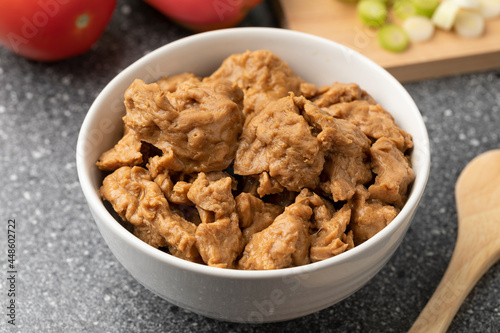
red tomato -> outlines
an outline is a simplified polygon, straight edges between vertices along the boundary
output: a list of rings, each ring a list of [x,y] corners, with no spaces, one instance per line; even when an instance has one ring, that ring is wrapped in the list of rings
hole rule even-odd
[[[117,0],[0,0],[0,42],[6,47],[16,53],[31,59],[41,61],[54,61],[63,59],[86,52],[100,37],[110,20]]]
[[[247,15],[248,11],[258,5],[262,0],[166,0],[144,0],[148,3],[164,14],[180,24],[189,28],[195,31],[204,31],[230,27],[237,24]]]

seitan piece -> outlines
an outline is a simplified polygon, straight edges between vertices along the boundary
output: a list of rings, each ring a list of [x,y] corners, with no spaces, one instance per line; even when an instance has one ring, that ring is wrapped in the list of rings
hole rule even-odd
[[[308,94],[314,93],[315,89],[305,82],[293,72],[286,62],[282,61],[280,57],[267,50],[258,50],[252,52],[248,51],[240,54],[234,54],[225,59],[221,65],[210,77],[213,79],[227,79],[238,84],[245,94],[243,113],[247,116],[253,113],[257,113],[263,110],[270,103],[288,95],[290,91],[297,95],[301,94],[301,85],[305,85],[302,89]]]
[[[246,123],[241,136],[234,163],[234,172],[238,175],[258,175],[265,172],[278,181],[281,186],[292,191],[299,191],[305,187],[315,188],[319,182],[319,176],[323,168],[324,156],[319,141],[311,132],[310,126],[301,115],[298,107],[295,103],[293,95],[279,99],[272,103]]]
[[[199,255],[195,245],[195,237],[196,225],[188,221],[169,209],[169,205],[158,185],[152,180],[149,171],[141,167],[121,167],[105,178],[99,192],[103,199],[111,203],[114,209],[124,221],[128,221],[137,229],[135,234],[153,246],[165,246],[162,242],[158,240],[158,234],[162,236],[170,249],[180,257],[190,260],[196,260]],[[151,229],[150,233],[144,232],[146,227]]]
[[[239,225],[238,215],[236,211],[236,203],[232,194],[232,188],[233,180],[229,177],[221,177],[220,173],[212,177],[208,176],[203,173],[199,173],[188,192],[187,196],[196,206],[200,214],[202,223],[199,224],[196,231],[196,246],[204,262],[210,266],[225,268],[233,268],[236,259],[242,251],[244,245],[243,239]]]

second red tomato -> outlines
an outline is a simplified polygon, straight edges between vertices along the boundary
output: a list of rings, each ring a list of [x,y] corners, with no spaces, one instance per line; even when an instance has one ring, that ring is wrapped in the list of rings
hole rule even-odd
[[[148,3],[164,14],[180,24],[189,28],[195,31],[203,31],[230,27],[237,24],[247,15],[250,10],[263,1],[261,0],[185,0],[181,1],[175,0],[144,0]]]

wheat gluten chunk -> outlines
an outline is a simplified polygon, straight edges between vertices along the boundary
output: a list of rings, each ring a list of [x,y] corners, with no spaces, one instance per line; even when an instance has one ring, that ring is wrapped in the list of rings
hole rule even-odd
[[[345,233],[351,217],[351,207],[345,203],[339,211],[336,211],[332,203],[309,190],[305,189],[296,197],[296,203],[301,203],[307,205],[312,208],[313,212],[310,227],[311,238],[310,257],[311,262],[320,261],[339,254],[353,247],[352,231]]]
[[[353,156],[340,153],[330,153],[325,159],[325,165],[321,176],[322,180],[319,186],[323,192],[330,196],[336,202],[348,200],[353,196],[356,190],[356,186],[365,184],[371,181],[373,177],[369,161],[362,155]]]
[[[379,104],[372,104],[366,101],[354,101],[335,104],[323,109],[334,117],[345,119],[351,122],[359,128],[365,135],[374,140],[384,137],[391,139],[400,150],[404,152],[413,147],[413,142],[411,137],[407,132],[403,130],[396,124],[392,115]]]
[[[319,181],[319,177],[324,163],[324,156],[317,138],[313,136],[309,125],[301,115],[292,95],[290,95],[270,104],[262,111],[256,115],[245,125],[236,154],[234,165],[234,173],[240,175],[258,175],[265,172],[278,181],[280,185],[291,191],[299,191],[305,187],[316,187]]]
[[[233,180],[229,177],[221,177],[220,173],[212,177],[208,176],[204,173],[200,173],[189,189],[187,196],[196,206],[199,212],[202,223],[199,224],[196,231],[196,246],[204,262],[210,266],[225,268],[232,268],[237,257],[241,252],[244,246],[243,239],[239,225],[238,215],[236,211],[236,204],[232,192],[232,186]]]
[[[197,79],[201,81],[202,79],[196,76],[192,73],[186,72],[182,73],[173,75],[165,76],[161,78],[156,82],[160,87],[163,90],[167,92],[175,92],[180,84],[186,81],[193,79]]]
[[[267,203],[260,199],[248,193],[241,193],[235,198],[236,202],[236,209],[238,213],[240,226],[242,229],[242,234],[245,241],[245,244],[249,242],[253,235],[263,230],[273,223],[276,217],[282,213],[284,209],[283,207],[269,203]]]
[[[96,164],[100,170],[113,171],[124,166],[135,166],[143,163],[143,156],[141,152],[141,142],[135,132],[125,127],[124,134],[123,136],[113,148],[101,154]]]
[[[296,202],[286,207],[283,213],[278,216],[269,227],[253,235],[253,236],[245,247],[243,254],[238,264],[238,269],[255,270],[261,270],[278,269],[293,266],[298,266],[310,263],[309,255],[310,239],[308,232],[309,228],[309,220],[313,212],[308,203],[296,199]]]
[[[306,84],[300,77],[296,75],[286,62],[282,61],[280,57],[267,50],[258,50],[253,52],[247,51],[240,54],[234,54],[225,59],[221,65],[210,77],[217,79],[227,79],[237,84],[243,91],[245,95],[243,113],[247,116],[253,113],[257,113],[261,111],[270,103],[288,95],[290,91],[297,95],[301,95],[301,84],[304,84],[304,91],[309,94],[313,94],[315,90],[310,84]]]
[[[356,193],[348,202],[351,208],[351,218],[349,226],[353,233],[354,244],[357,246],[375,235],[385,227],[396,217],[400,210],[393,206],[384,203],[379,200],[370,197],[369,191],[363,186],[359,185],[356,189]]]
[[[374,100],[368,93],[361,89],[359,85],[354,83],[345,83],[335,82],[330,86],[326,86],[319,88],[315,96],[311,100],[319,107],[328,107],[331,105],[339,103],[350,102],[358,100],[366,101],[371,104],[375,104]]]
[[[304,117],[311,125],[317,134],[317,137],[325,152],[325,164],[321,175],[319,187],[335,201],[344,201],[350,199],[354,193],[357,185],[368,183],[372,178],[372,174],[369,161],[368,160],[371,141],[358,127],[346,120],[342,119],[338,119],[327,113],[312,103],[302,98],[296,97],[296,103],[302,106],[302,113]]]
[[[351,217],[351,208],[347,203],[339,210],[335,212],[333,207],[324,204],[317,207],[313,208],[314,213],[315,225],[318,231],[312,235],[311,240],[310,258],[312,262],[320,261],[337,255],[351,249],[354,245],[352,231],[345,233]]]
[[[374,143],[370,149],[372,160],[371,164],[373,172],[376,174],[375,181],[368,189],[372,197],[400,208],[406,203],[408,186],[414,181],[415,176],[408,159],[397,147],[393,140],[386,138],[380,138]]]
[[[169,205],[158,185],[153,181],[148,170],[140,167],[121,167],[105,178],[99,192],[103,199],[109,202],[122,219],[129,222],[137,228],[136,235],[142,235],[144,241],[150,241],[151,246],[163,246],[162,242],[158,240],[158,234],[162,236],[171,249],[184,259],[195,260],[199,255],[195,245],[195,237],[196,225],[186,220],[169,209]],[[151,228],[151,233],[145,233],[144,227]]]
[[[174,92],[167,92],[161,89],[157,83],[147,84],[138,79],[126,90],[125,97],[126,114],[124,118],[125,128],[134,132],[136,140],[146,142],[161,150],[162,154],[154,157],[149,163],[154,174],[158,174],[166,170],[181,171],[187,173],[198,172],[221,171],[228,167],[234,158],[238,137],[241,132],[243,123],[243,115],[240,109],[243,98],[242,90],[234,84],[226,80],[203,80],[192,78],[180,83]]]

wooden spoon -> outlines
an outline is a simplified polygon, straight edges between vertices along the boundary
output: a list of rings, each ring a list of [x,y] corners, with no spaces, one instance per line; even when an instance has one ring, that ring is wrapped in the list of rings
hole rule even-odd
[[[471,161],[463,170],[456,183],[455,194],[458,216],[458,234],[456,246],[449,265],[438,287],[410,330],[410,332],[445,332],[462,303],[472,288],[482,276],[494,263],[500,259],[500,150],[493,150],[482,154]]]

